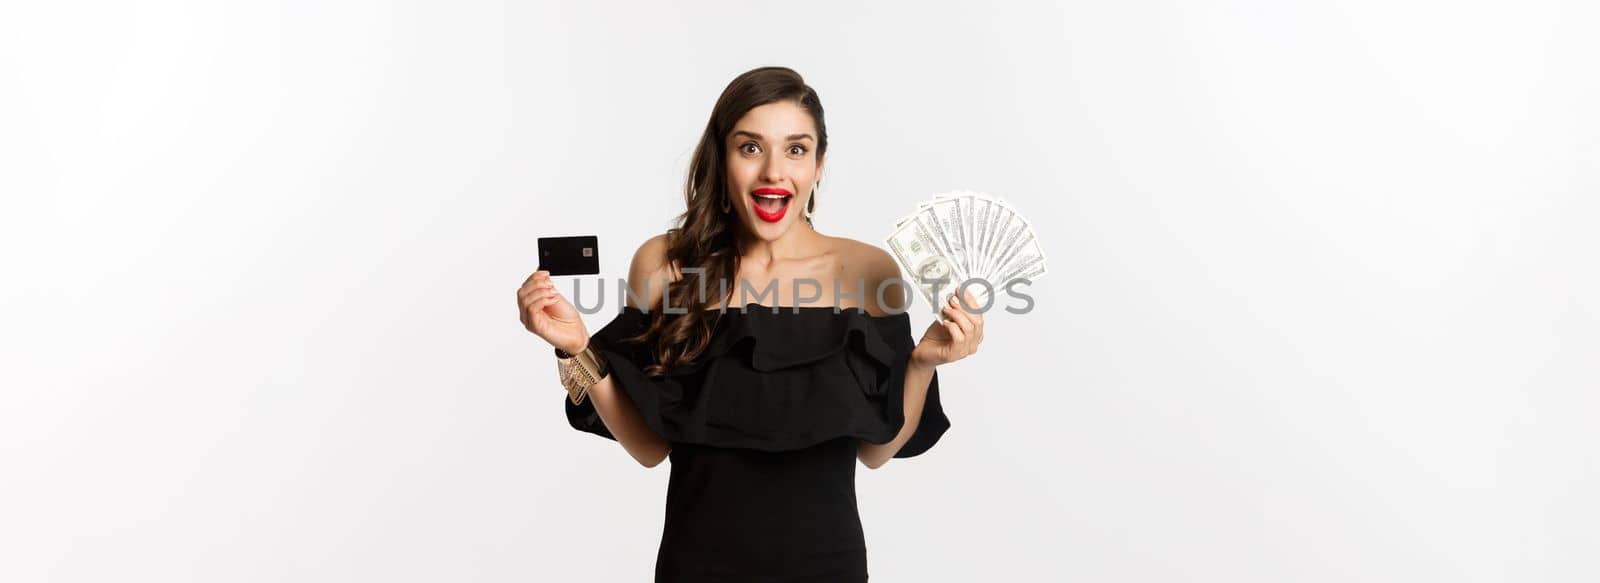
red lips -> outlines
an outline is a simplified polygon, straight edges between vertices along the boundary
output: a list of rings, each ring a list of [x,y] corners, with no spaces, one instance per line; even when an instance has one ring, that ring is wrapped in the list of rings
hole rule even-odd
[[[793,194],[788,190],[777,187],[761,187],[753,191],[752,197],[759,195],[782,196],[780,206],[775,210],[770,211],[764,208],[759,198],[752,206],[758,218],[767,223],[776,223],[782,220],[785,215],[790,202],[793,198]]]

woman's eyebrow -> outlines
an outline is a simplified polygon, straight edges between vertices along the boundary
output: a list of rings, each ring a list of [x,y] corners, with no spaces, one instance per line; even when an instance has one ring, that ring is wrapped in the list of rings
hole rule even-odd
[[[759,140],[764,140],[764,137],[756,133],[743,130],[734,130],[729,137],[743,135]],[[804,139],[808,139],[815,140],[809,133],[800,133],[798,134],[792,134],[785,138],[789,141],[794,141]]]

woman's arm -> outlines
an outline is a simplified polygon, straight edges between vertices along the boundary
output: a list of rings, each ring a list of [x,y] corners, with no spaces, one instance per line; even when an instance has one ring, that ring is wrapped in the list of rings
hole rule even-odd
[[[670,443],[650,428],[638,406],[632,401],[626,390],[633,387],[620,387],[614,373],[588,387],[589,402],[575,407],[569,402],[567,410],[569,420],[575,427],[611,438],[621,444],[629,454],[646,467],[656,466],[670,453]],[[582,321],[580,311],[560,293],[546,271],[538,270],[516,291],[523,325],[550,345],[569,354],[583,353],[595,337],[588,333]],[[637,301],[658,302],[666,286],[660,285],[662,291],[652,292],[650,282],[667,262],[665,234],[647,240],[635,255],[630,270],[629,285],[635,293],[629,295],[629,305],[637,306]],[[637,351],[619,350],[613,355],[621,358],[634,358]],[[594,417],[599,419],[605,430],[593,426]]]
[[[616,384],[612,375],[608,375],[588,389],[588,396],[607,429],[633,458],[648,469],[657,465],[670,453],[670,443],[648,427],[637,407]],[[628,283],[634,293],[628,295],[629,304],[634,306],[634,295],[643,298],[647,305],[654,305],[666,286],[668,274],[666,256],[667,246],[666,235],[662,234],[645,241],[636,252],[631,262]]]
[[[923,366],[910,361],[905,375],[904,394],[904,425],[894,439],[884,444],[874,444],[860,439],[857,456],[868,468],[877,469],[890,460],[914,434],[919,424],[930,383],[934,372],[934,367]]]
[[[860,439],[857,454],[859,460],[871,469],[877,469],[890,460],[914,434],[919,424],[934,368],[909,361],[904,386],[904,424],[900,432],[889,443],[875,444]],[[902,312],[907,309],[906,298],[908,291],[903,284],[898,282],[900,271],[898,265],[887,251],[877,247],[863,244],[860,249],[861,257],[859,264],[865,266],[864,276],[867,286],[864,290],[866,297],[863,302],[870,314],[876,316]],[[878,287],[886,281],[890,283],[881,296],[877,294]]]
[[[627,452],[644,467],[650,468],[659,464],[670,453],[670,444],[646,425],[638,409],[616,385],[613,376],[609,375],[588,388],[587,396],[606,427]]]
[[[858,447],[858,458],[870,468],[876,469],[891,460],[914,435],[921,421],[937,367],[976,353],[983,337],[983,317],[981,312],[968,312],[952,293],[950,300],[939,312],[941,319],[932,323],[908,357],[903,389],[903,426],[894,439],[884,445],[861,441]],[[885,311],[876,307],[879,301],[898,313],[906,309],[905,281],[898,279],[900,269],[887,252],[874,247],[866,253],[870,256],[866,262],[873,285],[867,289],[869,311]],[[894,291],[885,295],[875,294],[877,286],[887,281],[892,282]],[[963,293],[965,306],[974,306],[976,301],[969,289]]]

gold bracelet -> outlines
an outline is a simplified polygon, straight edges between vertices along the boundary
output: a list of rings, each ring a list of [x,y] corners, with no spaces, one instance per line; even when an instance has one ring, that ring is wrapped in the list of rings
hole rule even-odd
[[[594,350],[592,344],[575,355],[570,354],[558,348],[555,349],[558,362],[558,370],[562,384],[569,394],[569,398],[574,405],[581,404],[586,397],[589,387],[608,376],[610,367],[604,356]]]

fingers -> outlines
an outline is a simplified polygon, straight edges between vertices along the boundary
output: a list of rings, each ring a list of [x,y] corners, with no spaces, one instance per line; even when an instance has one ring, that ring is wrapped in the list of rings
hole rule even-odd
[[[967,307],[964,311],[970,316],[973,321],[981,326],[983,322],[984,318],[983,312],[978,310],[978,308],[975,295],[969,290],[964,292],[965,304]]]
[[[530,311],[535,312],[542,310],[543,308],[556,301],[557,297],[555,294],[547,294],[545,295],[533,300],[530,304]]]
[[[557,291],[556,287],[554,283],[534,283],[518,290],[518,298],[524,298],[530,296],[535,296]]]
[[[549,296],[559,295],[559,292],[552,287],[536,287],[519,292],[519,302],[524,303]]]
[[[962,333],[962,338],[954,342],[957,347],[960,357],[976,353],[981,342],[983,333],[983,317],[976,309],[976,301],[971,291],[964,291],[961,296],[965,300],[959,300],[953,294],[949,301],[949,305],[943,310],[947,319],[958,326]],[[968,312],[968,306],[973,306],[972,311]]]
[[[953,348],[958,348],[965,345],[966,337],[959,324],[953,321],[947,321],[940,324],[945,327],[951,338],[951,344]]]
[[[547,270],[536,270],[517,291],[520,318],[525,327],[531,332],[540,333],[545,319],[536,316],[541,315],[548,306],[563,301],[561,296]]]
[[[543,270],[539,270],[530,276],[518,290],[519,301],[529,296],[545,290],[555,290],[555,283],[551,281],[547,271]]]
[[[525,310],[530,309],[531,304],[536,301],[559,296],[559,292],[553,282],[533,280],[528,284],[518,290],[518,302]]]
[[[947,320],[958,325],[965,335],[970,337],[973,333],[974,325],[969,315],[959,306],[957,297],[952,296],[943,311]]]
[[[965,292],[967,304],[973,307],[973,311],[965,313],[973,324],[973,331],[971,335],[971,342],[969,354],[975,354],[983,339],[984,331],[984,317],[982,313],[976,309],[976,299],[970,291]]]
[[[557,300],[558,296],[553,292],[551,293],[533,296],[528,297],[521,302],[523,318],[525,319],[532,315],[540,312],[546,307]]]

